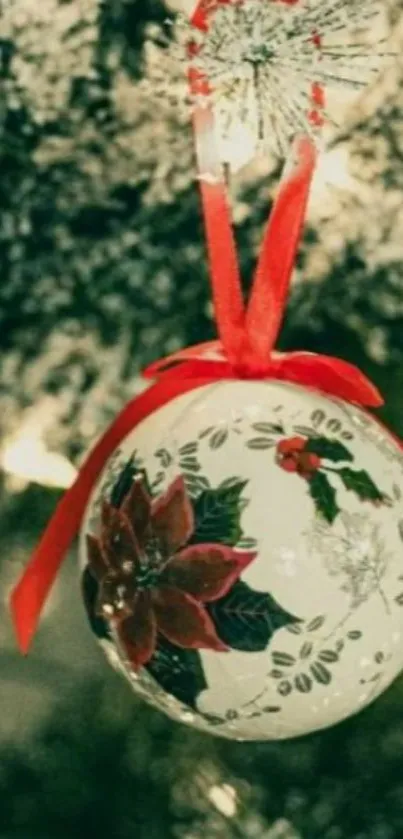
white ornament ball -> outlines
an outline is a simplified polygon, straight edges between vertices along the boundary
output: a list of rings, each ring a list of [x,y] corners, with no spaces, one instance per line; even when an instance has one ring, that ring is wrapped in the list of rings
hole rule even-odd
[[[113,663],[125,673],[137,693],[173,718],[218,735],[241,740],[265,740],[295,737],[330,726],[359,711],[385,690],[403,668],[403,509],[402,494],[403,456],[396,441],[369,414],[343,402],[287,383],[225,381],[195,389],[157,410],[130,433],[105,468],[87,509],[81,539],[84,593],[91,624]]]

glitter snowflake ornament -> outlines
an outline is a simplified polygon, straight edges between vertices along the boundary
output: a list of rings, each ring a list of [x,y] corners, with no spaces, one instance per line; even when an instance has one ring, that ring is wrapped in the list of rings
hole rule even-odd
[[[172,717],[204,731],[239,740],[283,739],[313,732],[351,716],[381,694],[403,670],[403,632],[402,501],[403,446],[365,410],[383,405],[381,394],[361,370],[343,359],[301,351],[282,353],[276,349],[317,155],[313,142],[306,135],[293,143],[294,166],[284,175],[266,227],[248,301],[244,300],[238,259],[223,181],[200,181],[218,340],[183,349],[150,365],[143,374],[154,383],[126,405],[94,447],[73,484],[60,503],[10,600],[20,650],[27,653],[51,587],[72,539],[81,528],[81,571],[84,599],[91,626],[113,664],[126,675],[137,694]],[[195,118],[197,132],[211,128],[211,110],[199,108]]]
[[[220,158],[237,168],[261,149],[282,157],[287,156],[291,140],[298,133],[309,134],[319,140],[324,122],[335,123],[336,118],[327,102],[329,92],[338,88],[348,92],[360,90],[373,79],[387,54],[381,50],[379,41],[382,16],[379,3],[368,0],[246,0],[212,3],[199,3],[191,21],[183,28],[181,40],[190,56],[191,74],[207,82],[203,89],[192,87],[196,105],[213,105]]]

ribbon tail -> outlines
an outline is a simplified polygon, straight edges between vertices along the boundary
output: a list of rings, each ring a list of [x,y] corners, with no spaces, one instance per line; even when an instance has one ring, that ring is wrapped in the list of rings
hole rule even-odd
[[[188,348],[182,349],[164,358],[150,364],[142,373],[143,378],[148,379],[160,378],[161,374],[170,371],[172,377],[172,371],[178,369],[181,364],[198,359],[206,360],[209,355],[212,360],[220,360],[224,358],[220,342],[216,340],[198,344]]]
[[[208,106],[197,106],[193,115],[193,120],[198,164],[199,180],[209,261],[215,315],[219,335],[228,358],[232,359],[236,357],[243,334],[245,318],[245,312],[235,239],[232,227],[231,213],[227,199],[225,186],[222,176],[222,169],[215,145],[214,118],[212,111]]]
[[[267,359],[274,346],[280,328],[291,278],[305,217],[310,188],[316,162],[316,149],[309,137],[302,137],[295,141],[294,148],[297,156],[297,160],[290,173],[285,174],[279,193],[273,207],[265,234],[247,311],[246,324],[250,344],[259,358],[263,361]]]
[[[18,644],[22,653],[27,654],[36,631],[44,605],[48,597],[64,558],[79,529],[92,491],[102,471],[110,456],[123,439],[144,419],[157,409],[176,397],[212,381],[208,376],[197,381],[178,379],[156,384],[143,393],[131,400],[98,442],[82,467],[75,482],[62,498],[29,563],[11,595],[10,606]]]
[[[377,408],[383,405],[384,401],[378,389],[356,366],[335,357],[315,355],[308,353],[295,353],[285,357],[281,365],[282,370],[276,377],[320,390],[334,397],[362,406]]]

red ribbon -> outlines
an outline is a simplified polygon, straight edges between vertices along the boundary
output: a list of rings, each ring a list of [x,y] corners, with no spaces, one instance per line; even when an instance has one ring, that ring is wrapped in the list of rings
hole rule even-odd
[[[153,412],[182,394],[223,379],[274,379],[298,383],[357,404],[376,407],[383,403],[377,388],[355,367],[339,359],[302,352],[281,354],[273,350],[280,327],[291,276],[304,218],[316,157],[314,146],[308,138],[301,138],[295,142],[296,162],[284,178],[265,233],[248,308],[243,302],[237,256],[226,193],[215,151],[212,115],[208,108],[196,109],[194,121],[210,271],[216,319],[220,340],[181,351],[149,367],[145,372],[146,378],[157,378],[156,383],[126,406],[95,447],[82,467],[74,484],[62,498],[33,556],[11,596],[11,608],[19,646],[22,652],[27,653],[37,627],[41,612],[65,555],[79,529],[92,491],[109,457],[125,437]],[[209,178],[205,178],[207,160]]]

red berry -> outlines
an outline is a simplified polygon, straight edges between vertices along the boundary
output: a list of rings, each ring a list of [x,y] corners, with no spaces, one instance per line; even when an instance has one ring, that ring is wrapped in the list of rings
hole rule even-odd
[[[281,440],[277,446],[277,453],[287,455],[290,454],[300,452],[303,450],[307,442],[305,438],[296,436],[291,438]]]
[[[298,456],[298,460],[297,469],[298,473],[303,477],[307,479],[313,477],[314,473],[320,468],[321,464],[321,460],[319,456],[313,453],[307,452],[301,452]]]
[[[281,458],[278,462],[281,468],[286,471],[292,473],[297,472],[298,466],[298,461],[296,456],[291,454],[292,455],[287,455]]]

